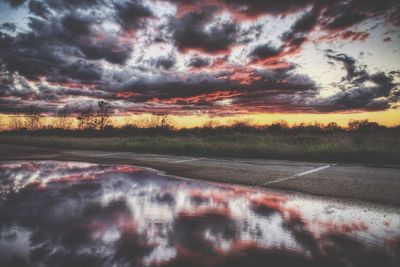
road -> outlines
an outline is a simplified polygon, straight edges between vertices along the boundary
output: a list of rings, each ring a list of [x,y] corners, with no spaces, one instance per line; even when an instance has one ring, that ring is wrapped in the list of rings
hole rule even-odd
[[[327,162],[316,163],[312,162],[259,159],[213,158],[203,158],[166,155],[143,154],[128,152],[66,150],[52,149],[0,144],[0,160],[50,160],[83,161],[107,164],[128,164],[158,169],[169,174],[183,177],[228,183],[242,184],[307,193],[311,194],[337,198],[341,198],[400,206],[400,166],[347,164],[331,164]]]

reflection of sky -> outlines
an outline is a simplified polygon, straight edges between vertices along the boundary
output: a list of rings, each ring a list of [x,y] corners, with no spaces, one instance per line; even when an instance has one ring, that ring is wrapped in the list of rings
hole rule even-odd
[[[102,166],[84,163],[64,163],[48,161],[44,162],[29,162],[5,163],[0,166],[0,252],[0,264],[30,261],[27,266],[60,266],[62,262],[68,266],[123,266],[127,263],[139,266],[182,266],[178,264],[198,262],[199,266],[229,266],[229,260],[257,260],[262,263],[271,262],[283,267],[292,260],[302,266],[313,266],[328,263],[334,266],[367,266],[378,261],[392,267],[400,260],[398,249],[400,245],[400,220],[397,211],[372,210],[335,202],[295,196],[244,187],[177,179],[130,166]]]

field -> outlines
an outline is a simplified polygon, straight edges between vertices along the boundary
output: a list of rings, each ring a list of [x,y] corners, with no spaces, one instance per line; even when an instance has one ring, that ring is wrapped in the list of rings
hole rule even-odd
[[[352,132],[305,134],[301,133],[277,134],[255,132],[249,133],[234,132],[224,133],[202,134],[162,134],[140,135],[142,134],[94,137],[99,135],[80,136],[75,134],[71,136],[51,134],[26,134],[4,133],[0,135],[0,143],[9,144],[19,144],[55,148],[93,150],[122,151],[182,155],[226,157],[286,159],[309,161],[321,161],[365,163],[389,163],[393,164],[400,163],[400,133],[396,132],[363,133]]]

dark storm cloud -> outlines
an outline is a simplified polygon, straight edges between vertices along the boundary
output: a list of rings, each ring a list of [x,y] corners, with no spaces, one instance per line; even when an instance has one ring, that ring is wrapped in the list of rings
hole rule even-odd
[[[97,64],[89,64],[82,60],[80,60],[62,69],[64,74],[65,73],[69,78],[80,80],[81,82],[90,81],[97,81],[101,79],[102,70],[101,69]]]
[[[306,34],[312,30],[316,25],[318,21],[319,13],[319,9],[317,8],[313,8],[312,10],[304,14],[291,26],[290,30],[284,33],[282,37],[282,40],[289,42],[294,39],[304,37],[303,35]]]
[[[114,64],[118,64],[122,65],[129,59],[132,48],[128,45],[118,44],[118,40],[114,36],[106,39],[99,42],[92,40],[86,43],[84,42],[77,44],[78,46],[84,54],[87,59],[93,60],[97,60],[104,59],[110,63]]]
[[[4,30],[5,31],[11,32],[15,32],[17,28],[15,24],[13,23],[6,23],[8,22],[1,24],[0,27],[0,31]]]
[[[339,0],[335,1],[323,0],[289,0],[285,1],[277,0],[262,1],[256,0],[224,0],[208,1],[192,0],[188,1],[182,0],[166,0],[181,6],[193,6],[218,5],[221,7],[226,7],[235,14],[243,15],[249,18],[253,17],[257,17],[261,15],[271,15],[280,16],[304,10],[311,7],[317,8],[323,11],[321,15],[321,24],[330,29],[336,29],[348,27],[365,20],[371,18],[381,15],[389,11],[388,20],[393,21],[399,21],[398,12],[396,16],[396,8],[399,10],[398,1],[394,0],[371,0],[367,1],[363,0]]]
[[[387,74],[383,72],[374,73],[372,74],[366,70],[365,66],[360,67],[355,59],[345,54],[336,54],[331,50],[327,50],[326,55],[328,58],[342,64],[347,73],[345,77],[343,77],[341,82],[336,85],[340,88],[341,92],[327,99],[322,108],[322,110],[330,111],[335,110],[354,110],[358,109],[369,110],[383,110],[391,107],[392,104],[399,100],[393,95],[398,88],[391,73]]]
[[[175,57],[171,56],[169,57],[161,57],[156,59],[151,62],[151,64],[158,68],[162,68],[168,70],[175,66],[176,61]]]
[[[199,76],[184,80],[180,79],[176,79],[167,81],[160,79],[154,79],[150,80],[142,79],[128,83],[123,88],[123,92],[129,92],[139,94],[133,98],[139,102],[144,102],[154,98],[166,100],[173,98],[183,98],[190,97],[212,92],[218,90],[217,87],[223,90],[224,82],[210,76],[202,77],[200,74]]]
[[[81,96],[93,100],[120,100],[122,112],[126,110],[151,111],[158,104],[167,110],[171,104],[175,110],[202,110],[221,114],[225,112],[260,111],[318,112],[359,109],[376,110],[388,108],[398,99],[399,91],[392,75],[384,73],[371,73],[348,55],[327,50],[326,55],[331,63],[342,66],[347,73],[335,87],[341,89],[340,93],[322,100],[318,98],[320,88],[317,83],[305,75],[300,75],[288,56],[300,53],[303,45],[312,41],[365,41],[370,33],[352,27],[367,21],[379,20],[389,25],[398,25],[399,17],[399,3],[393,0],[372,1],[352,0],[273,0],[269,1],[243,0],[187,0],[167,0],[178,6],[176,15],[167,14],[156,18],[160,10],[152,8],[161,1],[128,0],[124,1],[94,0],[6,0],[10,6],[25,10],[29,28],[22,31],[22,26],[4,22],[0,27],[0,63],[4,68],[1,74],[0,87],[1,112],[14,111],[23,112],[31,101],[49,101],[42,109],[52,113],[62,101],[74,97],[78,105],[83,105]],[[283,31],[276,44],[263,33],[265,21],[290,15],[297,17],[288,29],[278,28]],[[146,48],[153,45],[162,46],[166,54],[146,56]],[[317,30],[321,33],[316,40],[310,39]],[[263,14],[268,18],[257,21]],[[16,81],[8,77],[19,77]],[[223,53],[224,58],[215,55]],[[224,16],[227,11],[231,16]]]
[[[83,9],[92,7],[105,1],[100,0],[44,0],[40,1],[32,0],[29,2],[37,2],[33,5],[36,5],[37,8],[40,5],[41,5],[39,8],[41,11],[46,4],[53,9],[62,11],[66,9],[77,9],[75,8]],[[23,4],[27,2],[27,0],[3,0],[6,2],[12,7],[15,8],[22,6]],[[42,4],[38,4],[38,3],[42,3]]]
[[[293,53],[299,50],[304,43],[308,41],[307,37],[317,26],[328,33],[320,39],[329,41],[350,39],[353,41],[364,41],[369,37],[369,33],[365,32],[356,32],[346,29],[369,19],[373,19],[386,14],[393,19],[393,12],[396,6],[396,0],[388,0],[380,1],[376,0],[368,1],[357,0],[343,1],[332,1],[316,0],[314,1],[304,1],[305,6],[312,6],[312,8],[301,16],[281,37],[283,43],[281,48],[287,50],[287,53]]]
[[[328,52],[326,55],[328,58],[342,63],[347,73],[346,80],[350,80],[356,76],[360,75],[364,75],[366,74],[364,70],[357,70],[356,62],[355,59],[345,54],[334,54],[328,53],[332,51],[326,51]]]
[[[397,3],[396,0],[371,0],[367,1],[361,0],[353,0],[349,1],[332,1],[331,3],[327,4],[325,9],[322,14],[322,24],[328,29],[343,29],[354,25],[368,19],[376,17],[383,14],[388,11],[395,7]]]
[[[3,0],[7,3],[12,7],[18,7],[25,3],[27,1],[25,0]]]
[[[71,37],[76,37],[85,36],[91,33],[91,29],[90,28],[93,23],[95,23],[94,18],[90,17],[80,16],[79,14],[75,13],[71,13],[64,16],[61,21],[62,25],[66,31],[67,32],[73,36]]]
[[[24,99],[31,97],[35,95],[30,85],[23,79],[14,78],[14,77],[6,75],[2,75],[0,85],[0,98],[3,97],[10,97],[14,96],[19,98]],[[21,89],[17,89],[14,85],[15,82],[18,82],[22,87]]]
[[[118,2],[115,4],[115,8],[117,16],[117,20],[123,28],[127,29],[131,29],[136,28],[143,25],[143,18],[147,18],[152,16],[152,13],[150,9],[142,5],[141,1],[134,0],[130,0],[132,1],[122,2],[123,3]]]
[[[35,79],[39,75],[47,75],[57,69],[62,69],[64,64],[70,64],[70,57],[77,57],[88,60],[99,60],[103,59],[113,64],[124,64],[129,58],[132,51],[132,44],[126,42],[116,33],[111,33],[104,32],[98,29],[103,19],[101,13],[85,13],[77,11],[69,12],[69,8],[76,7],[89,8],[99,3],[99,1],[89,0],[85,1],[30,1],[29,6],[30,12],[40,17],[45,18],[49,20],[43,20],[31,17],[29,22],[30,32],[21,33],[14,37],[2,35],[0,41],[3,45],[4,50],[0,52],[0,56],[3,62],[9,67],[10,71],[15,71],[31,79]],[[131,27],[133,22],[126,12],[134,11],[132,8],[133,2],[123,5],[128,9],[125,13],[122,9],[122,4],[117,6],[116,11],[124,25]],[[52,14],[50,9],[59,10],[64,13],[58,14],[54,10]],[[139,7],[138,2],[135,2],[135,7]],[[132,17],[139,15],[133,13]],[[139,17],[144,14],[140,13]],[[26,58],[27,62],[23,63]],[[7,42],[7,47],[4,46]]]
[[[71,77],[64,77],[75,79],[82,76],[77,75],[77,70],[74,72],[68,71],[70,65],[77,60],[97,60],[104,59],[109,62],[115,64],[124,64],[129,57],[132,50],[130,45],[120,41],[118,36],[110,34],[98,38],[101,34],[91,28],[97,24],[97,18],[80,15],[80,13],[68,13],[60,17],[50,17],[49,21],[31,17],[29,24],[31,31],[27,32],[22,32],[14,37],[6,34],[1,34],[0,39],[0,60],[6,65],[8,70],[12,72],[17,72],[21,75],[34,80],[43,75],[50,79],[52,79],[71,74]],[[91,77],[97,79],[100,77],[92,75]],[[97,67],[100,69],[101,65]]]
[[[256,0],[219,0],[226,4],[235,11],[242,13],[249,16],[256,16],[264,14],[268,14],[279,15],[288,13],[300,10],[305,8],[316,1],[312,0],[288,0],[286,1],[278,0],[262,1]]]
[[[31,13],[43,18],[47,18],[50,14],[50,11],[48,7],[44,2],[33,0],[31,0],[28,6]]]
[[[219,111],[218,101],[235,95],[234,102],[250,105],[264,103],[272,104],[276,96],[293,95],[303,92],[311,95],[316,93],[316,85],[307,76],[295,74],[289,69],[283,70],[283,69],[278,70],[253,72],[249,76],[253,81],[245,82],[235,79],[235,75],[228,77],[229,72],[221,72],[213,76],[210,74],[195,74],[185,79],[172,79],[167,81],[161,78],[149,80],[141,79],[124,85],[118,94],[125,93],[129,93],[132,95],[129,99],[135,102],[152,102],[176,104],[180,105],[182,109],[190,109],[203,107],[214,108],[222,115],[224,111]],[[232,104],[230,112],[234,112],[236,104]]]
[[[230,48],[232,44],[234,44],[237,38],[239,30],[236,24],[229,22],[218,22],[218,24],[212,26],[208,31],[204,27],[214,18],[214,14],[216,11],[216,7],[208,7],[184,15],[182,18],[172,23],[171,27],[173,32],[173,36],[175,44],[179,50],[183,51],[193,49],[209,53],[227,52]]]
[[[52,101],[43,101],[37,102],[33,104],[31,100],[10,99],[4,98],[0,98],[0,112],[2,113],[21,114],[30,114],[28,113],[32,111],[32,107],[33,108],[37,110],[37,112],[44,113],[51,113],[57,110],[57,103],[53,103]]]
[[[201,68],[206,67],[210,64],[210,60],[208,58],[204,58],[197,56],[193,56],[195,57],[190,58],[189,63],[188,61],[187,66],[195,68]]]
[[[42,2],[47,2],[48,6],[55,10],[60,11],[65,11],[66,9],[71,10],[82,9],[86,9],[93,8],[105,2],[104,0],[45,0]]]
[[[55,51],[46,48],[40,45],[41,40],[38,40],[37,37],[31,34],[25,34],[18,37],[20,38],[13,38],[7,35],[3,34],[0,37],[0,45],[1,49],[0,54],[1,61],[6,65],[8,71],[13,72],[17,72],[30,79],[37,79],[39,75],[50,75],[53,71],[55,66],[62,64],[62,59],[57,55]]]
[[[386,22],[391,25],[398,27],[400,27],[400,4],[398,4],[397,7],[391,9],[391,11],[386,17]]]
[[[251,57],[255,59],[263,59],[276,56],[278,55],[280,51],[278,48],[274,47],[270,44],[263,44],[265,45],[260,45],[256,47],[251,51],[250,56]]]
[[[284,62],[283,57],[287,55],[294,54],[299,52],[303,44],[308,41],[307,37],[310,32],[318,25],[318,20],[320,12],[320,7],[314,7],[309,11],[300,16],[293,24],[290,29],[285,32],[280,36],[280,40],[282,41],[281,45],[278,47],[271,46],[269,43],[257,46],[250,52],[249,56],[254,60],[274,59],[275,63],[280,63]]]

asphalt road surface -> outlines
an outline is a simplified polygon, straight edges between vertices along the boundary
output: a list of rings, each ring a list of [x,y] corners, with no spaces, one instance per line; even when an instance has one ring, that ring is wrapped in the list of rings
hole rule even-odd
[[[327,162],[317,163],[294,161],[258,159],[216,158],[200,157],[202,158],[179,156],[147,154],[143,154],[128,152],[64,150],[0,144],[0,160],[58,160],[92,162],[107,164],[128,164],[152,168],[174,175],[189,178],[229,183],[243,184],[285,190],[300,192],[329,197],[351,199],[355,201],[367,201],[371,203],[387,204],[400,207],[400,166],[390,165],[331,164]]]

